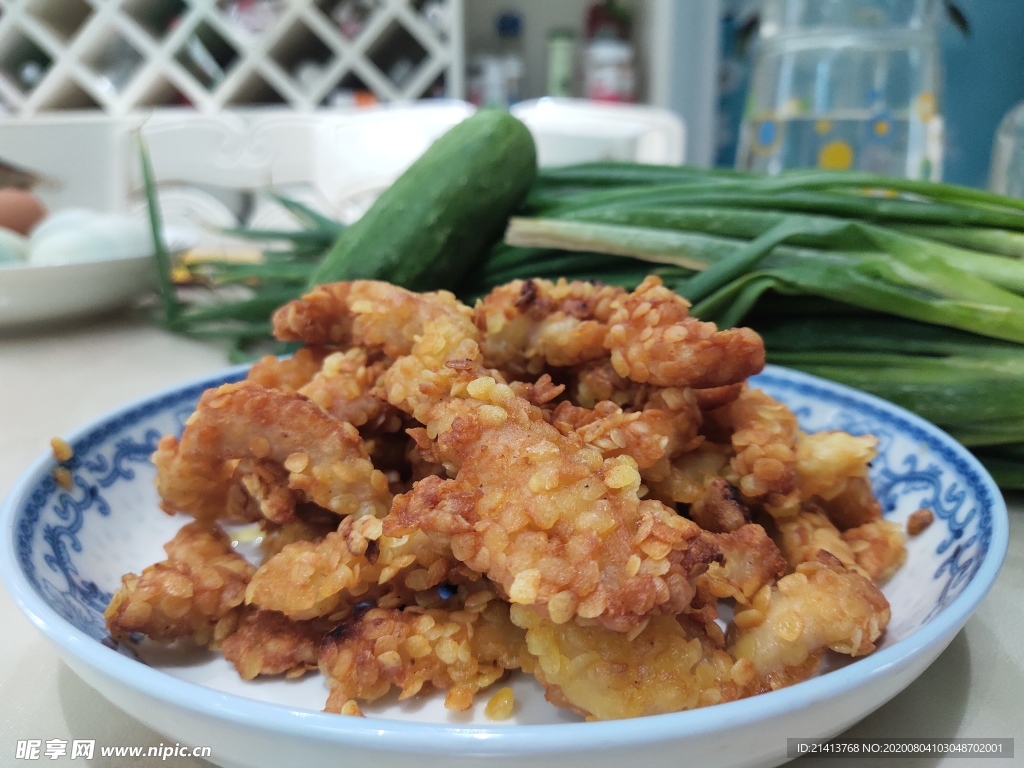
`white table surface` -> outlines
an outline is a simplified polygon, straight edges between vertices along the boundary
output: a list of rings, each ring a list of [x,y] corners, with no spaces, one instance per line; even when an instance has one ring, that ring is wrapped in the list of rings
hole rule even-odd
[[[14,333],[0,331],[0,496],[4,496],[33,458],[49,448],[49,440],[129,400],[226,367],[225,353],[216,347],[176,337],[128,314],[41,331]],[[1007,560],[993,590],[940,658],[908,689],[849,731],[850,738],[941,737],[1015,737],[1018,762],[1024,764],[1024,499],[1011,498],[1010,545]],[[113,707],[61,663],[55,652],[19,611],[6,591],[0,588],[0,766],[33,765],[36,761],[15,760],[16,743],[26,739],[95,739],[98,745],[159,745],[165,738]],[[136,767],[156,764],[178,768],[209,768],[209,763],[198,759],[176,758],[165,761],[98,757],[91,760],[41,760],[38,764]],[[933,766],[997,768],[1015,761],[919,758],[893,761],[898,767]],[[885,761],[829,760],[830,766],[885,765]],[[796,765],[810,768],[826,760],[805,758]]]

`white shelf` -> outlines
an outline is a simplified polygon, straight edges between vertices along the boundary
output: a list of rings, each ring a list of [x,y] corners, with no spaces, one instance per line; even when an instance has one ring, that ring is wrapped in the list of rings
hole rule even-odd
[[[340,0],[280,0],[277,18],[263,33],[255,36],[226,14],[226,2],[214,0],[0,0],[0,102],[11,114],[27,117],[56,110],[95,109],[117,116],[160,105],[186,103],[207,114],[231,107],[280,104],[307,111],[331,104],[331,96],[339,87],[366,90],[382,102],[401,102],[432,95],[463,97],[463,0],[445,0],[429,20],[424,14],[426,0],[376,0],[362,30],[349,40],[329,14]],[[301,79],[296,74],[303,62],[315,63]],[[35,78],[22,78],[25,66],[38,71]]]

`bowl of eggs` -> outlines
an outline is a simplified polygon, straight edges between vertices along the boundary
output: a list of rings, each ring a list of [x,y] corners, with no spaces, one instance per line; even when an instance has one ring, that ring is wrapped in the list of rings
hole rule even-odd
[[[126,306],[154,285],[157,274],[153,251],[153,240],[147,222],[140,218],[81,209],[67,209],[51,214],[32,190],[16,187],[0,188],[0,328],[70,320]]]

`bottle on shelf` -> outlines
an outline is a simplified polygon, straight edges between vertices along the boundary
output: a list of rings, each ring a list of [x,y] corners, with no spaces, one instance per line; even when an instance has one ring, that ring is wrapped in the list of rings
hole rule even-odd
[[[992,153],[989,183],[990,188],[993,192],[1019,198],[1024,198],[1024,100],[1015,106],[1001,121],[996,132]]]
[[[574,95],[575,52],[576,42],[572,30],[556,29],[550,32],[548,38],[547,77],[547,95],[554,97],[570,97]]]
[[[630,12],[614,0],[606,0],[591,6],[587,13],[586,28],[588,39],[583,58],[584,95],[588,100],[630,103],[636,101],[636,77],[634,49],[629,40],[631,25]]]
[[[499,41],[498,56],[503,77],[505,82],[504,91],[504,106],[510,106],[522,100],[524,69],[524,62],[522,38],[522,18],[518,13],[508,12],[497,16],[496,29]]]

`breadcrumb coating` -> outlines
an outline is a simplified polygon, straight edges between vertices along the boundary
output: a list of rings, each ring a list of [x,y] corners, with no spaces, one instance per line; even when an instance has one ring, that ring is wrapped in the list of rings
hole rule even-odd
[[[132,633],[140,633],[164,643],[190,636],[199,644],[208,644],[213,638],[215,625],[238,611],[244,600],[246,586],[255,569],[232,549],[230,539],[219,528],[194,521],[183,527],[164,548],[169,558],[144,569],[140,575],[126,574],[104,614],[108,630],[115,639],[123,641]]]
[[[373,391],[377,381],[390,362],[386,359],[371,360],[370,356],[364,348],[356,347],[343,352],[334,352],[324,359],[321,367],[311,379],[297,391],[309,398],[337,420],[347,422],[356,427],[378,427],[390,417],[397,418],[397,414],[387,403],[374,395]]]
[[[325,638],[320,655],[320,667],[331,687],[326,710],[340,713],[350,700],[372,701],[384,695],[394,686],[400,690],[399,700],[416,695],[425,687],[446,691],[445,707],[458,711],[469,709],[475,694],[503,677],[507,669],[519,669],[526,654],[523,632],[509,622],[509,606],[495,598],[493,592],[484,590],[471,593],[454,607],[422,608],[415,606],[399,609],[371,608],[342,623]]]
[[[188,419],[180,444],[161,442],[154,460],[158,469],[157,484],[166,510],[191,514],[203,519],[219,518],[226,511],[229,486],[224,479],[228,462],[247,459],[270,462],[287,474],[287,488],[302,498],[341,515],[384,515],[389,507],[390,497],[386,477],[371,464],[359,433],[352,425],[332,419],[310,400],[298,394],[262,387],[249,381],[225,385],[204,392],[194,414]],[[197,495],[210,494],[200,503],[190,503]]]
[[[234,666],[242,679],[251,680],[260,675],[273,675],[284,674],[291,679],[317,667],[321,643],[331,625],[322,621],[294,622],[278,612],[247,609],[243,611],[235,629],[221,641],[220,649],[224,655]]]
[[[289,357],[281,358],[270,355],[264,357],[252,365],[246,379],[264,387],[293,392],[300,390],[320,371],[325,357],[329,354],[330,349],[311,347],[303,347]]]
[[[606,720],[675,712],[737,699],[743,694],[742,685],[733,677],[736,663],[729,655],[712,644],[700,629],[676,617],[655,615],[631,633],[616,632],[597,625],[582,626],[575,622],[556,624],[527,606],[512,604],[511,621],[526,630],[526,641],[530,654],[536,658],[535,676],[546,687],[548,700],[560,706],[567,706],[590,719]]]
[[[798,511],[800,498],[797,486],[795,444],[799,431],[795,415],[785,406],[759,390],[747,388],[736,400],[713,412],[713,417],[731,433],[731,441],[735,454],[730,463],[738,478],[735,483],[745,498],[759,502],[775,517],[791,516]]]
[[[742,328],[719,331],[713,323],[705,323],[689,316],[689,302],[664,286],[657,276],[648,276],[635,291],[620,301],[610,320],[605,346],[611,353],[612,364],[619,375],[637,382],[669,387],[715,388],[740,382],[763,369],[765,360],[764,346],[760,337],[750,329]]]
[[[717,555],[711,545],[700,537],[700,527],[656,501],[639,498],[641,480],[635,460],[625,455],[605,460],[600,451],[582,442],[575,434],[563,435],[544,419],[540,409],[515,396],[511,388],[485,375],[466,384],[465,397],[446,397],[424,412],[425,438],[436,437],[427,447],[431,458],[457,473],[455,481],[420,481],[408,495],[459,496],[449,513],[437,514],[437,501],[395,507],[385,522],[385,532],[397,536],[417,529],[449,535],[454,557],[498,583],[514,603],[542,605],[557,622],[579,615],[623,628],[634,626],[656,606],[673,605],[679,610],[693,599],[692,577]]]
[[[751,608],[737,614],[735,618],[736,628],[730,650],[738,661],[747,660],[753,663],[760,681],[759,690],[768,690],[793,682],[792,671],[797,670],[800,677],[810,674],[817,665],[817,659],[825,649],[856,657],[870,653],[890,620],[890,608],[887,600],[873,584],[858,574],[847,571],[835,558],[825,555],[816,560],[799,565],[794,573],[787,575],[755,597]]]
[[[547,366],[564,367],[576,365],[605,356],[604,343],[608,328],[607,323],[613,312],[617,301],[627,294],[622,288],[578,281],[532,279],[514,281],[496,288],[477,304],[474,315],[477,325],[483,333],[483,352],[485,366],[506,370],[514,377],[530,374],[537,375]]]
[[[273,322],[275,336],[284,341],[302,341],[309,345],[360,346],[382,349],[391,358],[408,354],[427,323],[443,317],[465,326],[473,327],[472,310],[462,304],[448,291],[418,294],[384,282],[361,280],[320,285],[302,297],[285,305],[274,313]]]
[[[842,535],[852,550],[858,566],[874,583],[879,584],[889,579],[902,565],[906,559],[906,537],[900,525],[892,521],[879,520],[844,531]]]
[[[297,541],[286,545],[259,567],[248,586],[246,602],[265,610],[278,611],[293,619],[302,620],[346,612],[359,602],[376,598],[394,583],[416,590],[425,590],[443,582],[449,575],[452,560],[446,549],[434,544],[425,534],[418,532],[399,538],[381,536],[381,520],[368,518],[346,518],[335,531],[318,541]]]

